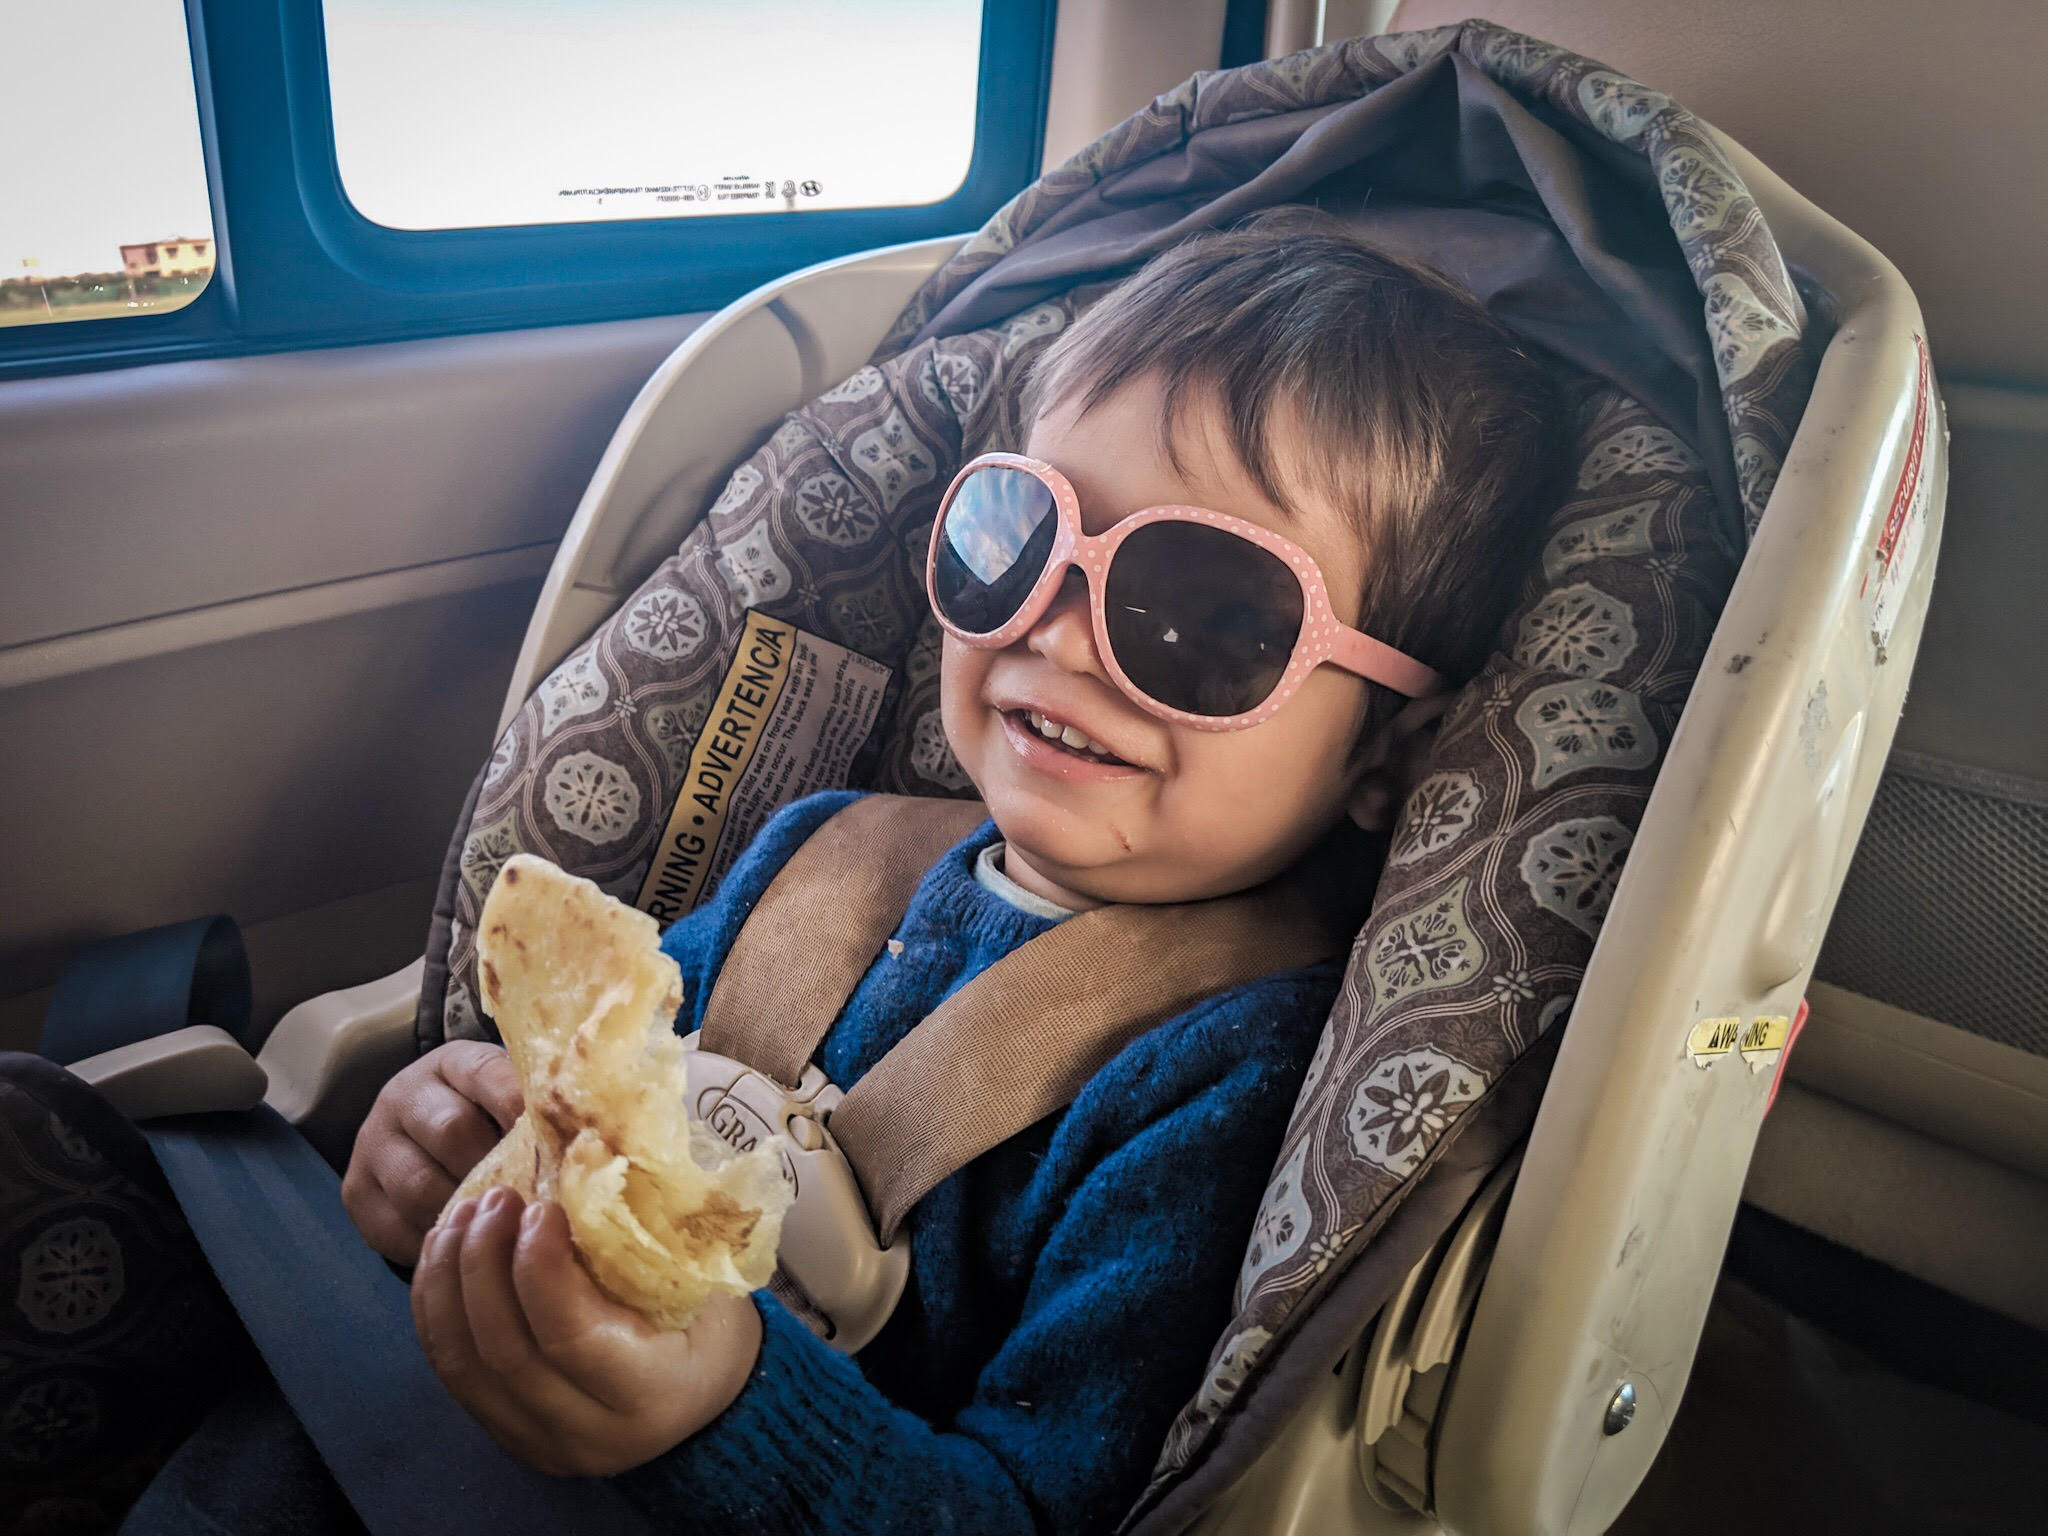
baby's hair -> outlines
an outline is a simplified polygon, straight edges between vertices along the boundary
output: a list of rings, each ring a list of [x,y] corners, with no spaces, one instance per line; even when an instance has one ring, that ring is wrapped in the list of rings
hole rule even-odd
[[[1164,451],[1178,467],[1177,433],[1190,401],[1218,403],[1232,449],[1268,499],[1285,509],[1305,490],[1350,512],[1369,556],[1358,626],[1461,682],[1475,673],[1492,650],[1557,489],[1567,435],[1562,395],[1548,371],[1469,294],[1443,276],[1384,252],[1316,209],[1295,208],[1266,213],[1227,231],[1197,236],[1157,257],[1082,313],[1038,361],[1021,406],[1024,427],[1055,405],[1094,409],[1131,381],[1156,376],[1165,397]],[[1284,414],[1322,451],[1306,462],[1282,461],[1273,427]]]

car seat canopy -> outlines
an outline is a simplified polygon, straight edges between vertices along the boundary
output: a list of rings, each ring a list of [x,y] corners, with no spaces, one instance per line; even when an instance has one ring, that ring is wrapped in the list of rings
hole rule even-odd
[[[535,852],[664,917],[702,899],[751,830],[789,798],[848,783],[912,794],[961,795],[971,787],[947,749],[937,710],[939,639],[919,578],[940,494],[967,457],[1021,447],[1017,395],[1033,361],[1100,287],[1186,235],[1280,203],[1315,201],[1388,247],[1449,272],[1576,380],[1575,470],[1494,656],[1459,695],[1406,808],[1248,1245],[1232,1318],[1133,1518],[1172,1527],[1258,1453],[1295,1400],[1524,1133],[1669,740],[1811,387],[1807,312],[1755,204],[1709,130],[1667,98],[1587,59],[1482,22],[1359,40],[1191,79],[1026,189],[932,276],[892,326],[873,362],[787,417],[737,470],[673,555],[525,701],[478,779],[445,868],[420,1015],[420,1046],[486,1032],[475,999],[475,916],[498,868],[516,852]],[[771,694],[776,729],[746,737],[733,702]]]

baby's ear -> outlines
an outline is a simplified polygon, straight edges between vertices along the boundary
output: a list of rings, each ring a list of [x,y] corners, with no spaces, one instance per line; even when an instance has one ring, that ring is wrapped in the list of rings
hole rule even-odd
[[[1373,732],[1361,738],[1352,756],[1353,788],[1346,807],[1349,818],[1364,831],[1375,832],[1390,831],[1406,799],[1424,773],[1438,725],[1455,697],[1447,693],[1408,701],[1399,712]]]

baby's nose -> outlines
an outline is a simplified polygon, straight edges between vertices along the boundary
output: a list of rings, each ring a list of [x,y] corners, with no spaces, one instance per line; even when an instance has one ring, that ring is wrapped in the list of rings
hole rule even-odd
[[[1085,579],[1078,569],[1069,569],[1051,605],[1025,638],[1030,650],[1057,666],[1071,672],[1105,675],[1096,651]]]

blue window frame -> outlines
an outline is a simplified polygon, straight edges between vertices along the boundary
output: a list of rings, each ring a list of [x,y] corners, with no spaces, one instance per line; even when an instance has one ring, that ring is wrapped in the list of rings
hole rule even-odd
[[[438,230],[401,230],[374,223],[355,210],[342,187],[336,157],[319,0],[185,0],[218,251],[215,277],[197,300],[175,313],[0,330],[0,377],[707,309],[785,271],[850,251],[974,228],[1035,176],[1041,149],[1055,0],[985,0],[973,147],[965,181],[944,201],[916,206]]]

